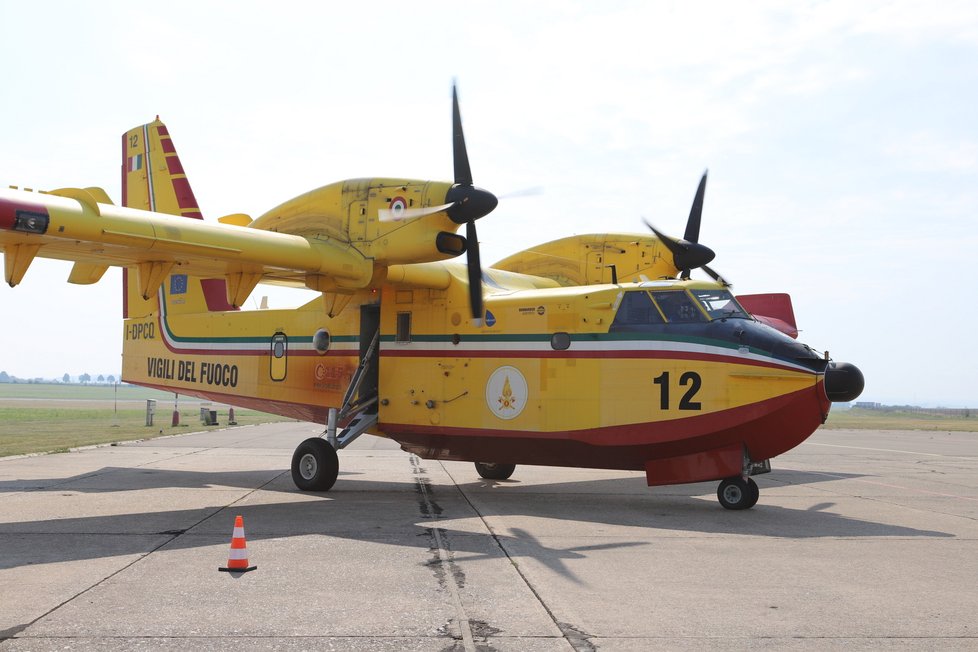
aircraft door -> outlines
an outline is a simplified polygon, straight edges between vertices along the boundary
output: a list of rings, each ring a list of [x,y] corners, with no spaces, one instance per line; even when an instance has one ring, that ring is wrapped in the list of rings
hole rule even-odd
[[[273,335],[270,344],[270,379],[277,382],[285,380],[287,373],[287,359],[288,339],[284,332],[278,332]]]
[[[372,340],[380,326],[380,305],[361,305],[359,344],[359,358],[362,363]],[[377,350],[364,371],[364,376],[358,392],[361,400],[366,397],[377,396],[378,392],[379,370],[379,350],[380,344],[378,340]]]

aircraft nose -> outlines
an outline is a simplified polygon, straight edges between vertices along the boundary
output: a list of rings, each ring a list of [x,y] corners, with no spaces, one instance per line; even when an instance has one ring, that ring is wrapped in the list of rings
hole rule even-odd
[[[826,395],[831,402],[848,402],[853,400],[861,394],[864,388],[864,377],[861,371],[853,364],[844,362],[840,363],[831,362],[825,372],[825,379],[824,384]]]

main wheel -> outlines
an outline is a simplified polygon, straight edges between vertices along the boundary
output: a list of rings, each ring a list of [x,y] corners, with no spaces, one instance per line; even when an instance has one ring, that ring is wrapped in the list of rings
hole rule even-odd
[[[516,465],[514,464],[484,463],[476,462],[475,467],[477,471],[482,478],[496,480],[504,480],[510,478],[515,471]]]
[[[724,508],[734,510],[742,510],[751,508],[756,504],[759,498],[759,488],[754,480],[750,478],[745,480],[738,476],[722,480],[717,489],[717,496],[720,503]]]
[[[305,440],[296,449],[293,456],[291,466],[291,472],[294,483],[301,491],[328,491],[334,484],[338,475],[338,458],[335,450],[326,440],[317,437]]]

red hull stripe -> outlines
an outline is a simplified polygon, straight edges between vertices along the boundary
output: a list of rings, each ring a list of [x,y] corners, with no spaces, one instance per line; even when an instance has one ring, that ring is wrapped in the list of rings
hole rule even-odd
[[[657,423],[633,424],[575,431],[546,432],[493,430],[380,423],[382,430],[406,450],[427,459],[447,459],[506,463],[643,470],[647,461],[706,452],[737,445],[744,445],[754,460],[769,459],[792,449],[811,435],[821,423],[830,403],[820,398],[821,390],[815,387],[752,404],[711,414]]]

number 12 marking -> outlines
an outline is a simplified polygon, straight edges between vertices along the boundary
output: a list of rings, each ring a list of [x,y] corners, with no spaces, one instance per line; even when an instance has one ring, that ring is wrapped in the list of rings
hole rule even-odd
[[[678,384],[682,386],[691,385],[685,393],[679,403],[678,409],[683,410],[701,410],[701,403],[692,400],[701,387],[702,383],[701,376],[695,372],[689,371],[682,374]],[[670,410],[670,401],[669,397],[670,385],[669,379],[671,374],[667,370],[654,379],[652,382],[660,387],[660,409],[665,410]]]

